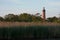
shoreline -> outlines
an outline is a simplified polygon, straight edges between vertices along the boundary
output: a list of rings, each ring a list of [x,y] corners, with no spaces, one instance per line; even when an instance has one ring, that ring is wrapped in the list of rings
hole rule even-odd
[[[10,26],[8,27],[15,26],[60,26],[60,23],[56,23],[46,22],[0,22],[0,27],[5,27]]]

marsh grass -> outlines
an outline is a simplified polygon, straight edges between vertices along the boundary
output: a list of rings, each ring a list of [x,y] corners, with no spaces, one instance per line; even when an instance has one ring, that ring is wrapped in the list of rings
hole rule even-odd
[[[11,27],[20,26],[24,26],[22,27],[27,26],[43,26],[41,25],[46,26],[58,26],[59,25],[60,27],[60,23],[56,23],[46,22],[0,22],[0,27]]]

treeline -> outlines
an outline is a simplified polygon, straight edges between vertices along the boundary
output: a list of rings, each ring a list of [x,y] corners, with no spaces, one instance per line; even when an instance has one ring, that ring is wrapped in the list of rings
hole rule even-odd
[[[23,13],[19,15],[10,14],[3,16],[5,17],[0,17],[0,21],[6,21],[11,22],[9,21],[13,22],[17,22],[15,21],[22,22],[31,22],[35,21],[33,22],[40,21],[42,20],[40,16],[37,16],[26,13]]]
[[[43,22],[43,20],[40,16],[32,15],[27,13],[23,13],[19,15],[10,14],[3,16],[5,17],[0,17],[0,21],[4,21],[11,22],[17,22],[15,21],[20,22]],[[50,17],[46,19],[45,22],[56,22],[60,23],[60,19],[56,17]]]

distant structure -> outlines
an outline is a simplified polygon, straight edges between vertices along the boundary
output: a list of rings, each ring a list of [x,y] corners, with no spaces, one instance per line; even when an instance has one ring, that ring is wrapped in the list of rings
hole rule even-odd
[[[34,14],[37,16],[38,16],[41,14],[39,13]]]
[[[45,7],[43,7],[42,14],[42,19],[45,20],[46,20],[46,18],[45,11],[46,13]]]

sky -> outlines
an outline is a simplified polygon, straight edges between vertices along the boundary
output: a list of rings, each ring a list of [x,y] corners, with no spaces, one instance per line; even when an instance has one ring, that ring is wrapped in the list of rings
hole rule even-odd
[[[46,10],[46,17],[50,17],[57,16],[58,17],[60,13],[60,0],[0,0],[0,16],[4,17],[6,15],[11,13],[12,15],[12,13],[18,15],[22,13],[34,14],[39,13],[40,13],[40,16],[42,14],[42,10],[44,6]]]

